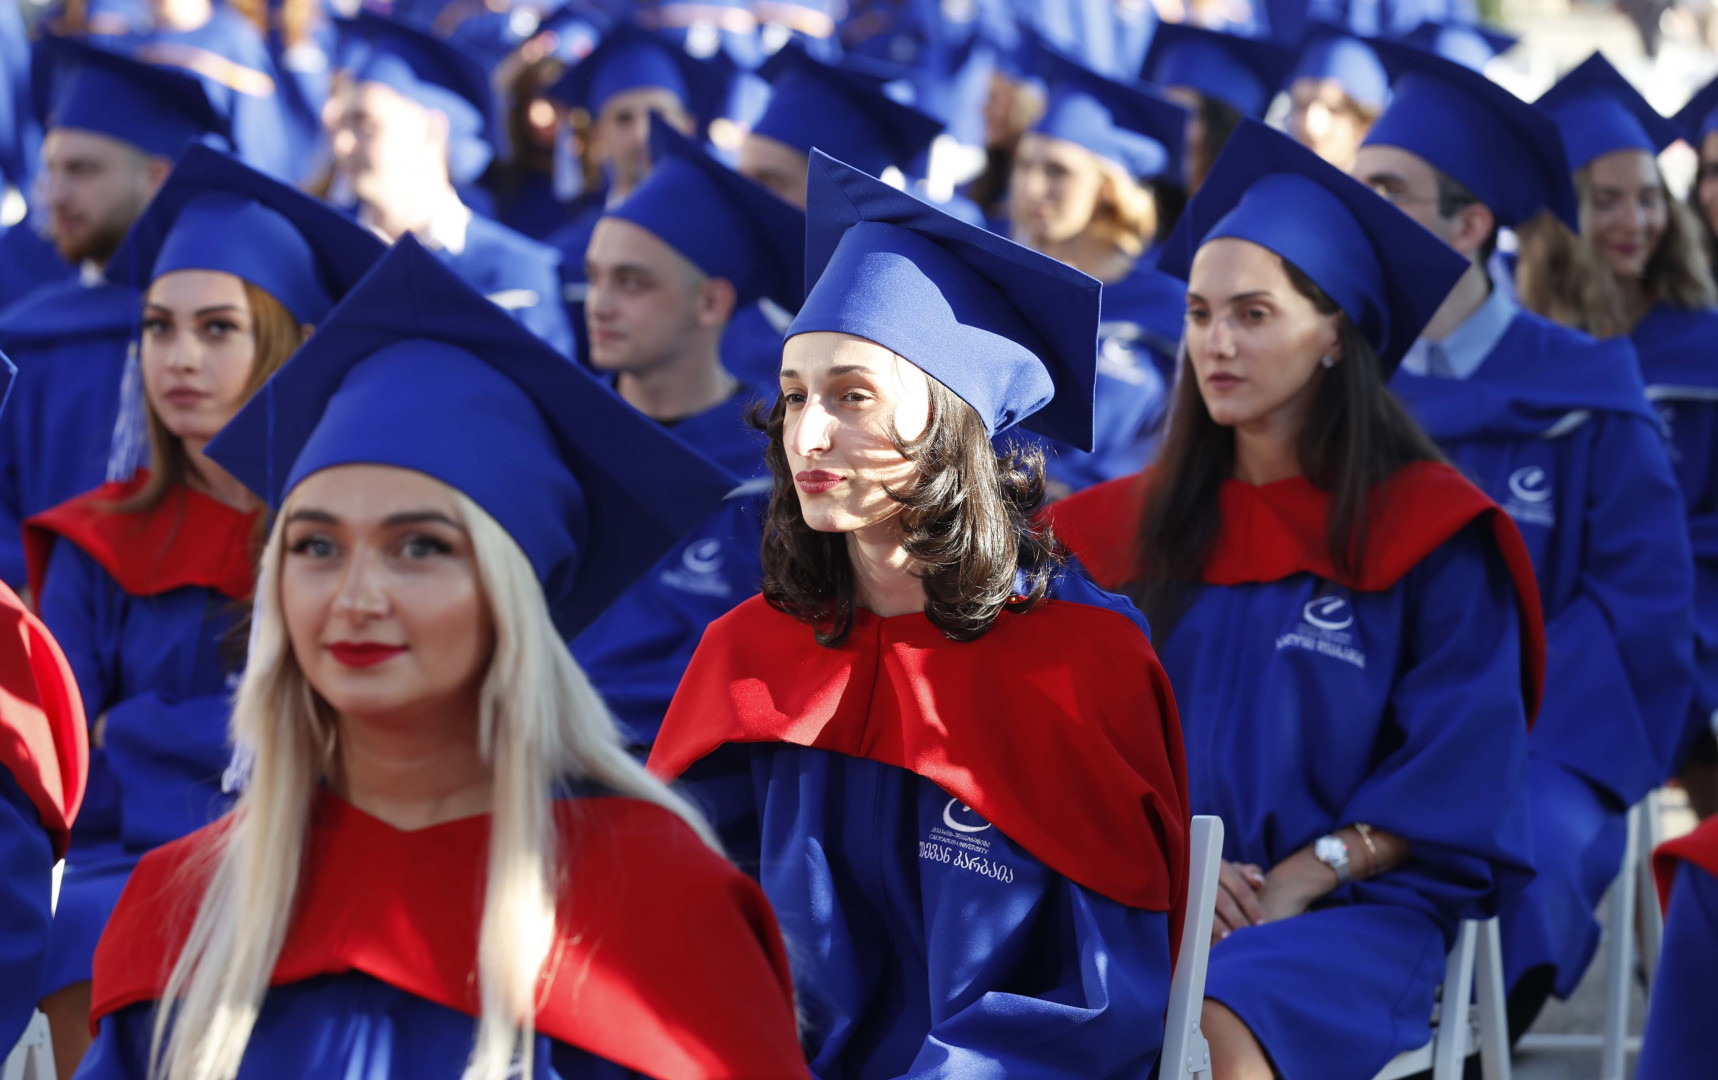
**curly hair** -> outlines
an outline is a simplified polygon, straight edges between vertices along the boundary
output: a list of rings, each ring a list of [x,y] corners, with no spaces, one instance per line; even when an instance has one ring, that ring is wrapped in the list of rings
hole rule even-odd
[[[926,595],[925,616],[950,639],[969,642],[986,634],[1004,609],[1024,612],[1043,599],[1061,559],[1049,527],[1033,520],[1045,494],[1044,452],[1034,446],[996,449],[975,409],[928,375],[930,416],[925,433],[909,441],[890,434],[898,451],[918,466],[916,477],[904,488],[887,492],[901,508],[896,519],[903,547],[914,562]],[[766,458],[774,481],[762,539],[763,595],[772,606],[816,627],[819,644],[841,645],[853,626],[856,582],[843,533],[818,532],[805,523],[783,442],[785,403],[779,396],[765,417],[760,406],[752,421],[770,437]]]

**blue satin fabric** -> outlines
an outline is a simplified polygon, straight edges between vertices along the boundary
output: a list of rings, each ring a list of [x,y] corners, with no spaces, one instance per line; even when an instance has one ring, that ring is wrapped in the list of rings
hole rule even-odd
[[[1411,859],[1392,872],[1338,889],[1306,915],[1237,931],[1212,950],[1207,993],[1242,1017],[1287,1080],[1367,1080],[1398,1052],[1425,1044],[1446,950],[1461,919],[1492,915],[1532,879],[1526,791],[1527,747],[1516,592],[1486,523],[1473,522],[1386,591],[1358,593],[1306,573],[1270,583],[1200,587],[1158,650],[1177,694],[1186,744],[1192,812],[1224,818],[1226,859],[1269,868],[1338,827],[1362,821],[1407,839]]]
[[[1451,460],[1515,519],[1534,561],[1546,622],[1548,656],[1544,702],[1531,738],[1536,882],[1503,916],[1506,975],[1512,983],[1529,968],[1550,966],[1560,995],[1572,991],[1596,949],[1599,928],[1593,913],[1620,861],[1622,815],[1669,774],[1683,745],[1692,690],[1691,565],[1680,491],[1624,342],[1602,343],[1523,312],[1474,374],[1464,381],[1398,374],[1390,384]]]
[[[462,1013],[414,996],[359,972],[317,978],[270,989],[266,996],[237,1076],[242,1080],[301,1080],[308,1077],[338,1077],[344,1080],[459,1080],[475,1039],[475,1021]],[[157,1006],[143,1002],[104,1018],[94,1043],[75,1074],[79,1080],[145,1080]],[[538,1035],[531,1080],[648,1080],[638,1073],[584,1051]]]
[[[147,598],[129,595],[84,552],[63,539],[55,545],[39,604],[43,619],[68,657],[91,723],[106,716],[104,747],[91,746],[91,772],[85,802],[76,822],[51,935],[43,994],[89,978],[96,942],[137,859],[151,849],[206,825],[229,807],[220,782],[230,757],[227,730],[233,675],[222,657],[223,642],[237,615],[236,603],[212,590],[188,586]]]
[[[491,299],[507,296],[506,308],[514,319],[564,356],[574,357],[575,341],[561,297],[562,289],[559,257],[557,251],[474,212],[466,231],[464,248],[457,254],[442,248],[436,254],[468,285]]]
[[[1651,1000],[1636,1075],[1654,1080],[1707,1080],[1712,1074],[1714,1061],[1713,1032],[1718,1020],[1718,997],[1712,993],[1712,973],[1718,970],[1718,879],[1699,867],[1685,863],[1678,869],[1670,897],[1661,960],[1654,977]]]
[[[36,811],[9,772],[0,769],[0,989],[0,1046],[10,1047],[21,1037],[35,1010],[47,952],[55,854]]]

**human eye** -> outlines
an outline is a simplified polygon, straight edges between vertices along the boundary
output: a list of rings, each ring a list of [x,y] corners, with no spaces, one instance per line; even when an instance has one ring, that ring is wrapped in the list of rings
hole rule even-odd
[[[784,390],[781,395],[783,402],[789,407],[802,407],[805,403],[807,399],[806,393],[801,390]]]
[[[291,542],[288,549],[291,555],[318,559],[332,558],[339,550],[333,540],[324,534],[316,533],[309,533]]]
[[[144,334],[151,336],[158,336],[169,332],[171,328],[170,322],[166,319],[159,316],[146,316],[141,323],[141,329]]]
[[[1186,321],[1195,325],[1202,325],[1209,319],[1209,314],[1207,310],[1202,307],[1189,307],[1186,312]]]
[[[203,333],[213,340],[220,341],[225,339],[232,334],[238,332],[240,328],[236,322],[224,319],[211,319],[203,325]]]
[[[411,560],[420,560],[453,553],[452,545],[438,537],[424,532],[407,535],[402,541],[399,550],[402,556]]]

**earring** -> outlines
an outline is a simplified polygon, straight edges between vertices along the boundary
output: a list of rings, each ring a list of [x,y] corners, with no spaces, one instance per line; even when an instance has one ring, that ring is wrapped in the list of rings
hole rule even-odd
[[[1334,368],[1337,362],[1335,358],[1329,354],[1325,354],[1321,359],[1320,363],[1324,368],[1329,369]]]

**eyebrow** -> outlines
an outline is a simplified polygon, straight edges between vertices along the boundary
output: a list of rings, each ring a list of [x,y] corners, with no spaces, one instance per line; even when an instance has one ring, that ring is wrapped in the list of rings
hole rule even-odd
[[[235,304],[219,304],[198,309],[192,314],[199,318],[223,312],[232,312],[244,315],[246,310]],[[152,301],[146,301],[146,309],[158,310],[173,315],[173,309],[167,305]]]
[[[861,364],[846,364],[832,366],[826,373],[830,378],[849,374],[856,374],[875,375],[874,371],[867,365]],[[778,377],[782,379],[797,378],[801,377],[798,371],[793,369],[782,369]]]
[[[392,528],[416,524],[434,523],[443,524],[462,532],[467,531],[461,523],[442,512],[430,510],[400,512],[389,516],[382,521],[383,527]],[[287,523],[306,522],[330,525],[339,524],[339,519],[328,511],[310,508],[293,511],[287,518]]]
[[[1274,293],[1270,290],[1261,289],[1237,294],[1226,299],[1225,303],[1231,304],[1240,303],[1255,299],[1274,299]],[[1187,295],[1187,300],[1197,300],[1202,303],[1210,303],[1204,297],[1199,294],[1190,291]]]
[[[1368,186],[1380,183],[1393,183],[1405,187],[1409,186],[1407,179],[1398,174],[1387,171],[1378,171],[1367,175],[1360,179],[1362,183]]]

